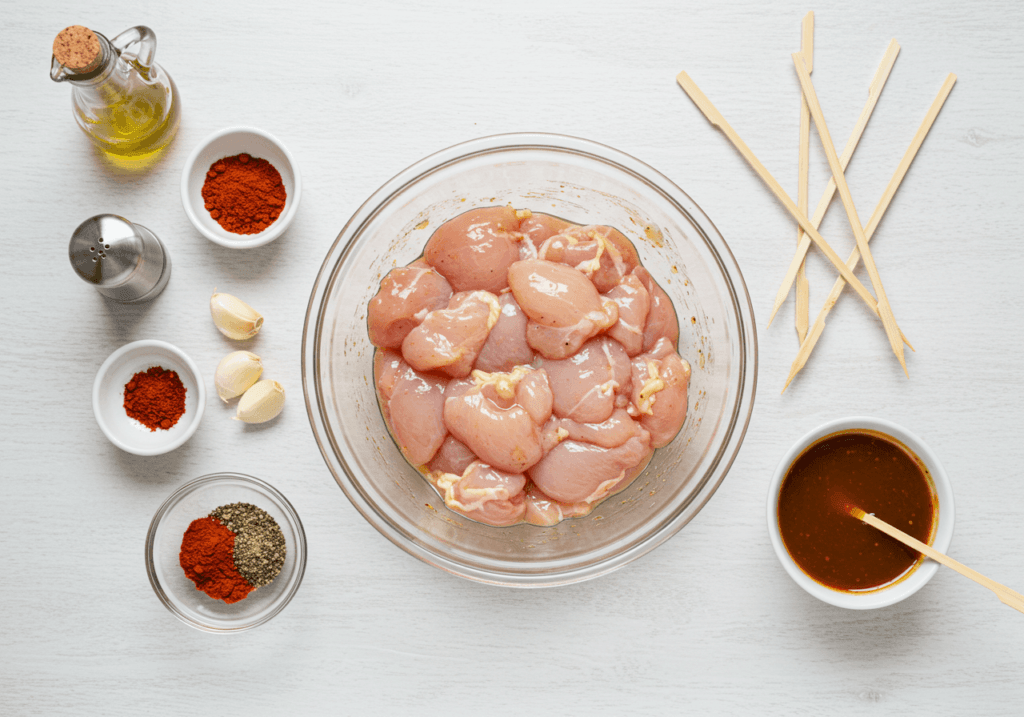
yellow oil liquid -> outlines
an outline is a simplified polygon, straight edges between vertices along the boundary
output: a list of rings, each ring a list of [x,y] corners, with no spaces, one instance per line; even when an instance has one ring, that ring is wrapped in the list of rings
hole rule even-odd
[[[98,88],[105,101],[99,106],[94,105],[85,111],[79,109],[76,114],[81,127],[103,153],[104,158],[116,166],[131,169],[144,168],[155,162],[173,139],[180,123],[181,111],[179,96],[172,80],[165,74],[162,79],[164,86],[149,84],[136,77],[129,87],[109,85]]]

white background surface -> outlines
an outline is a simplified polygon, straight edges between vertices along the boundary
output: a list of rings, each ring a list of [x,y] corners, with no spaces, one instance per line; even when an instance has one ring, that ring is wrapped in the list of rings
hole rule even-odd
[[[0,492],[0,711],[4,714],[288,713],[847,714],[1020,714],[1024,700],[1024,617],[948,569],[901,605],[869,613],[847,612],[815,601],[786,577],[769,545],[764,516],[768,478],[785,449],[806,431],[835,416],[872,414],[899,422],[933,445],[953,480],[957,512],[953,556],[1018,591],[1024,590],[1024,450],[1020,439],[1022,255],[1020,221],[1024,12],[1016,2],[817,3],[542,2],[496,3],[287,3],[272,10],[241,2],[31,6],[4,0],[0,117],[4,246]],[[744,446],[718,494],[682,533],[641,560],[596,581],[553,590],[517,591],[468,583],[410,558],[370,528],[335,485],[313,440],[301,397],[300,340],[309,291],[328,247],[355,208],[389,177],[428,153],[473,137],[511,131],[557,131],[606,143],[652,164],[688,192],[720,228],[742,267],[759,322],[758,396]],[[845,142],[889,38],[898,38],[903,50],[847,176],[865,221],[948,71],[960,79],[871,244],[896,315],[915,347],[905,379],[876,319],[847,291],[807,368],[785,395],[778,395],[797,347],[790,301],[767,331],[766,315],[795,243],[795,226],[738,155],[673,82],[685,68],[791,194],[796,195],[799,89],[788,54],[799,49],[801,17],[816,10],[815,84],[837,145]],[[263,477],[285,492],[303,518],[310,548],[305,580],[293,602],[272,622],[247,633],[217,637],[183,626],[157,601],[145,575],[142,546],[151,516],[169,493],[192,477],[227,469]],[[51,39],[75,22],[112,36],[136,23],[152,26],[159,38],[158,60],[178,84],[185,106],[181,131],[161,164],[144,176],[127,180],[106,170],[72,120],[69,88],[47,80]],[[192,229],[180,206],[178,184],[183,161],[196,142],[221,127],[249,123],[275,133],[294,153],[306,180],[299,215],[283,238],[260,250],[234,251],[215,246]],[[200,365],[210,393],[203,426],[188,444],[165,457],[135,458],[108,444],[93,419],[90,396],[95,371],[115,348],[139,338],[159,338],[180,346]],[[168,289],[152,304],[131,308],[109,303],[72,273],[65,248],[76,225],[101,211],[117,213],[152,229],[168,246],[175,265]],[[212,394],[213,368],[234,345],[215,332],[206,307],[214,286],[244,298],[264,313],[267,324],[251,345],[290,396],[282,418],[264,427],[242,427]],[[854,242],[837,199],[821,230],[844,257]],[[812,320],[834,278],[817,254],[809,262]],[[829,175],[816,135],[812,134],[812,203]]]

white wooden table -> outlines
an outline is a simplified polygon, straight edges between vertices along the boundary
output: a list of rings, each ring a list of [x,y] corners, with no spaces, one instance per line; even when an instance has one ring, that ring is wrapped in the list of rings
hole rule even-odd
[[[955,485],[957,520],[951,554],[995,579],[1024,591],[1024,443],[1020,438],[1023,252],[1020,224],[1024,10],[1015,2],[818,3],[524,2],[499,4],[298,2],[271,9],[256,3],[183,1],[125,9],[60,1],[36,6],[5,0],[0,147],[4,232],[0,518],[0,713],[5,714],[616,714],[1022,714],[1024,698],[1024,618],[969,581],[943,569],[924,590],[898,606],[867,613],[846,612],[815,601],[788,579],[770,548],[763,515],[770,472],[795,438],[832,417],[871,413],[903,424],[935,447]],[[314,443],[301,397],[300,338],[309,292],[326,250],[354,209],[385,180],[420,157],[471,137],[526,130],[567,133],[606,143],[652,164],[686,190],[717,224],[742,266],[759,321],[759,390],[745,443],[723,486],[697,518],[667,544],[607,578],[556,590],[515,591],[470,584],[416,561],[383,539],[357,514],[334,482]],[[685,68],[794,197],[797,183],[798,86],[788,54],[799,49],[800,17],[816,10],[815,84],[837,143],[845,142],[887,42],[895,36],[904,48],[847,176],[864,218],[869,214],[947,72],[958,73],[958,83],[872,243],[896,316],[916,347],[904,379],[878,321],[847,292],[808,366],[785,395],[778,394],[797,347],[790,300],[769,330],[766,315],[795,243],[795,226],[721,134],[711,128],[673,80]],[[240,635],[214,636],[181,625],[155,598],[142,564],[145,533],[157,506],[182,482],[219,469],[259,475],[284,491],[304,519],[310,549],[305,581],[293,602],[269,624]],[[271,426],[245,428],[211,394],[200,431],[178,451],[154,459],[129,456],[108,443],[93,420],[90,398],[94,374],[108,353],[132,339],[161,338],[184,348],[211,381],[218,359],[233,346],[210,323],[206,301],[214,287],[250,299],[267,317],[254,349],[290,394],[284,415]],[[159,36],[157,59],[176,80],[185,104],[182,129],[163,162],[147,175],[127,181],[105,170],[71,119],[69,88],[47,80],[50,46],[56,32],[76,22],[109,34],[147,23]],[[186,154],[207,134],[233,124],[255,124],[281,137],[299,160],[306,184],[299,215],[282,240],[241,253],[213,245],[193,230],[180,207],[178,182]],[[168,245],[175,267],[165,294],[141,308],[112,306],[72,274],[65,247],[77,223],[100,211],[121,214],[154,230]],[[821,229],[844,257],[854,242],[837,199]],[[817,253],[809,261],[812,312],[822,303],[834,274]],[[811,197],[814,202],[829,175],[816,135],[812,137]]]

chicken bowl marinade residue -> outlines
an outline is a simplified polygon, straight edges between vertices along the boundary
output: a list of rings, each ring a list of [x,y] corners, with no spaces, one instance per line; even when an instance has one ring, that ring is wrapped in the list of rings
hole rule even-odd
[[[686,415],[690,365],[677,354],[678,321],[670,299],[641,264],[633,243],[611,226],[579,226],[553,216],[503,206],[470,210],[441,225],[428,240],[422,258],[388,272],[368,307],[368,335],[375,346],[374,375],[383,416],[404,457],[430,480],[450,509],[481,523],[502,527],[524,522],[545,527],[589,513],[601,500],[627,486],[646,467],[655,449],[667,445],[681,429]]]

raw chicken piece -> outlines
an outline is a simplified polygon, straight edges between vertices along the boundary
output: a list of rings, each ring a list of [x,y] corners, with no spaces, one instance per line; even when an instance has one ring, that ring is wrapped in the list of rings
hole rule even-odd
[[[571,504],[582,502],[593,504],[608,495],[622,480],[627,472],[645,461],[651,451],[649,434],[641,429],[638,434],[616,448],[604,448],[587,443],[567,439],[555,447],[527,472],[540,491],[559,502]]]
[[[461,378],[469,375],[475,361],[500,313],[500,308],[497,297],[485,291],[461,292],[453,296],[447,308],[429,312],[421,324],[408,333],[402,344],[402,356],[414,368],[420,371],[441,371],[454,378]]]
[[[539,427],[543,425],[552,415],[553,397],[546,371],[528,366],[519,366],[507,373],[489,373],[478,370],[472,372],[473,388],[478,390],[488,399],[501,408],[522,407]],[[459,386],[450,395],[461,395],[469,391]]]
[[[658,449],[668,444],[680,430],[685,419],[687,408],[687,390],[691,372],[690,365],[671,350],[659,358],[655,353],[639,355],[632,361],[632,405],[641,424],[651,435],[651,446]],[[655,349],[663,349],[668,340],[662,340],[655,345]]]
[[[621,343],[630,357],[637,355],[643,350],[644,332],[651,303],[650,294],[637,276],[633,273],[625,277],[621,283],[606,293],[605,297],[614,301],[618,307],[618,322],[606,331],[609,336]]]
[[[617,285],[640,264],[638,255],[632,243],[619,232],[611,227],[599,225],[572,226],[545,241],[538,250],[538,258],[574,266],[590,278],[601,293],[607,292]]]
[[[668,338],[662,337],[657,340],[652,347],[645,352],[646,356],[659,360],[664,358],[670,354],[675,352],[675,346]]]
[[[542,388],[535,377],[520,394],[520,384],[529,374],[541,372],[528,367],[519,367],[509,374],[489,374],[474,372],[476,385],[463,393],[460,385],[444,401],[444,421],[449,431],[483,461],[496,468],[512,473],[520,473],[538,461],[543,456],[542,437],[539,426],[544,420]],[[518,402],[528,403],[530,411]]]
[[[528,344],[547,358],[560,359],[574,354],[587,339],[612,326],[618,319],[618,308],[614,301],[601,298],[594,286],[582,272],[562,264],[540,260],[529,260],[513,263],[508,272],[509,283],[516,300],[529,319],[526,335]]]
[[[653,457],[654,449],[650,448],[644,458],[635,466],[625,471],[622,478],[616,483],[608,486],[604,498],[619,492],[631,484],[647,467]],[[579,502],[574,504],[559,503],[559,507],[564,517],[569,518],[577,517],[589,514],[596,507],[596,503]]]
[[[586,340],[598,333],[611,322],[617,321],[617,308],[613,301],[607,305],[608,313],[603,316],[595,313],[590,315],[578,324],[568,328],[552,328],[530,321],[527,327],[527,342],[543,357],[554,360],[563,359],[576,353]]]
[[[524,219],[520,225],[519,230],[534,248],[534,254],[548,238],[577,225],[550,215],[539,213],[532,213],[530,217]]]
[[[559,502],[552,499],[541,492],[536,486],[531,484],[526,493],[525,504],[524,521],[530,524],[545,527],[552,526],[562,521],[564,517]]]
[[[374,380],[384,402],[390,400],[399,371],[404,362],[400,353],[387,349],[375,351],[374,358]]]
[[[584,501],[573,503],[564,503],[553,499],[546,495],[532,483],[526,492],[526,510],[523,520],[527,523],[543,527],[552,526],[565,519],[584,516],[592,512],[597,504]],[[649,461],[644,459],[638,467],[627,471],[623,479],[608,492],[609,495],[624,487],[636,477],[646,466]]]
[[[444,395],[447,382],[441,378],[421,373],[412,368],[395,353],[390,351],[382,351],[375,358],[377,385],[385,405],[384,413],[396,441],[409,462],[417,467],[431,461],[447,434],[443,419]]]
[[[492,207],[468,211],[441,225],[430,238],[424,250],[424,259],[446,278],[456,292],[482,290],[497,294],[508,285],[507,270],[512,263],[519,260],[519,242],[523,237],[518,231],[521,219],[511,207]]]
[[[628,486],[647,468],[653,457],[655,447],[651,446],[646,456],[634,467],[626,470],[622,479],[608,490],[608,495],[614,494],[624,489]],[[567,511],[563,506],[563,512]]]
[[[633,420],[623,408],[617,408],[607,420],[599,423],[583,423],[568,419],[554,419],[553,428],[564,430],[564,437],[572,440],[585,442],[605,448],[615,448],[640,433],[640,424]]]
[[[663,289],[655,282],[649,272],[644,267],[638,267],[632,272],[643,284],[650,294],[650,309],[644,331],[643,351],[649,351],[659,338],[666,338],[674,345],[678,342],[679,328],[677,317],[670,299]]]
[[[438,474],[435,480],[437,487],[443,493],[446,506],[472,519],[492,526],[506,526],[521,522],[525,512],[525,492],[526,478],[521,474],[512,474],[500,471],[484,463],[478,461],[473,463],[460,475],[446,473]]]
[[[446,307],[452,295],[452,290],[447,280],[428,266],[411,266],[395,268],[385,276],[378,292],[369,302],[367,315],[368,331],[371,342],[378,347],[399,348],[408,333],[423,321],[428,312]]]
[[[560,360],[543,360],[539,364],[547,373],[553,396],[553,410],[560,418],[569,418],[582,423],[599,423],[608,419],[615,408],[615,393],[628,394],[630,379],[630,368],[629,359],[621,345],[612,339],[603,336],[589,341],[571,358]]]
[[[428,469],[432,472],[449,473],[461,475],[469,465],[477,459],[475,454],[462,443],[450,435],[448,435],[428,465]]]
[[[513,263],[508,270],[509,285],[517,302],[529,319],[547,326],[559,328],[575,325],[590,312],[601,311],[602,307],[601,297],[593,285],[582,272],[562,264],[540,260],[529,260]]]
[[[476,360],[474,368],[489,372],[508,372],[518,365],[530,364],[533,359],[533,352],[526,340],[527,318],[511,293],[504,293],[499,298],[501,312]]]
[[[515,402],[524,408],[538,426],[544,424],[552,414],[553,408],[553,394],[546,371],[540,370],[531,370],[520,380],[515,389]]]

